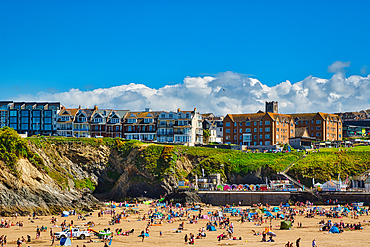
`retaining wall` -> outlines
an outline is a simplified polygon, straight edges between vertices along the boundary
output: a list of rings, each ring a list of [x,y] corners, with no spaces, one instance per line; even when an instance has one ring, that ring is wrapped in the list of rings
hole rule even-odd
[[[201,198],[203,203],[215,205],[221,205],[232,204],[239,205],[239,201],[244,206],[251,206],[254,204],[263,203],[261,204],[277,205],[288,202],[290,196],[290,192],[248,192],[240,191],[236,192],[220,191],[198,191],[197,193]]]

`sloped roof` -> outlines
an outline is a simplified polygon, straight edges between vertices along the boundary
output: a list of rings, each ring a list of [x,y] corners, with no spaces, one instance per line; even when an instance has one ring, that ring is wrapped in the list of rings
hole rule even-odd
[[[299,113],[295,114],[291,114],[289,115],[293,118],[294,122],[297,118],[300,121],[313,120],[317,114],[318,113]]]
[[[265,113],[250,113],[248,114],[226,114],[233,120],[231,121],[237,122],[241,122],[249,120],[250,121],[261,121],[265,115]]]
[[[306,127],[303,127],[299,128],[295,128],[295,137],[309,137],[308,132]]]

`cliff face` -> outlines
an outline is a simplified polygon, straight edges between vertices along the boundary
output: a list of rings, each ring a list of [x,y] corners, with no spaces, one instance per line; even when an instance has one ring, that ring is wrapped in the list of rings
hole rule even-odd
[[[8,129],[4,131],[0,129],[0,174],[0,214],[8,215],[16,211],[22,214],[29,214],[33,212],[40,214],[46,214],[58,212],[65,209],[76,208],[90,209],[99,203],[98,199],[114,200],[119,201],[129,197],[159,197],[173,192],[179,181],[188,178],[190,173],[201,175],[203,169],[206,174],[215,173],[221,173],[225,182],[234,183],[245,183],[264,182],[263,177],[268,176],[273,172],[271,168],[266,169],[265,161],[275,163],[270,157],[260,160],[258,164],[253,156],[235,151],[149,144],[140,143],[136,141],[124,141],[117,139],[101,139],[87,138],[83,139],[59,138],[31,138],[25,141],[18,137]],[[283,162],[289,163],[293,156],[289,158]]]

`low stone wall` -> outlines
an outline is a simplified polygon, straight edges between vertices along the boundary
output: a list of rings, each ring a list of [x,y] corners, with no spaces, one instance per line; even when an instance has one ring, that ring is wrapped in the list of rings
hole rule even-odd
[[[337,198],[338,202],[339,203],[346,203],[361,202],[365,202],[365,205],[370,205],[370,193],[360,192],[321,192],[320,194],[324,200],[329,200],[327,199],[336,200]]]
[[[203,203],[215,205],[221,205],[232,204],[239,205],[240,201],[242,206],[251,206],[258,203],[273,205],[278,205],[281,203],[287,203],[290,197],[290,192],[246,192],[242,191],[238,192],[234,191],[197,191],[198,194],[202,200]]]

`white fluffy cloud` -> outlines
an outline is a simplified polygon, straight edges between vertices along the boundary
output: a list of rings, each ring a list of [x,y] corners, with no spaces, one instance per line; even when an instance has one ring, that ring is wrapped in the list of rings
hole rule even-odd
[[[174,85],[168,85],[158,89],[153,89],[141,84],[130,84],[107,88],[101,88],[89,91],[82,91],[78,89],[71,89],[67,92],[55,93],[41,92],[36,95],[21,95],[17,100],[60,101],[67,107],[76,107],[80,104],[84,107],[91,107],[96,104],[101,108],[107,108],[137,110],[143,110],[147,107],[157,110],[175,110],[179,108],[186,110],[196,108],[202,112],[213,112],[219,115],[224,115],[228,113],[243,113],[256,112],[264,109],[264,101],[279,101],[279,112],[284,113],[307,112],[329,112],[352,111],[370,108],[370,75],[366,77],[354,75],[347,78],[342,69],[349,66],[349,62],[334,62],[328,70],[335,73],[331,79],[323,79],[310,76],[301,81],[292,84],[289,80],[271,87],[261,83],[259,80],[233,72],[224,72],[216,76],[194,77],[186,77],[182,83]]]

